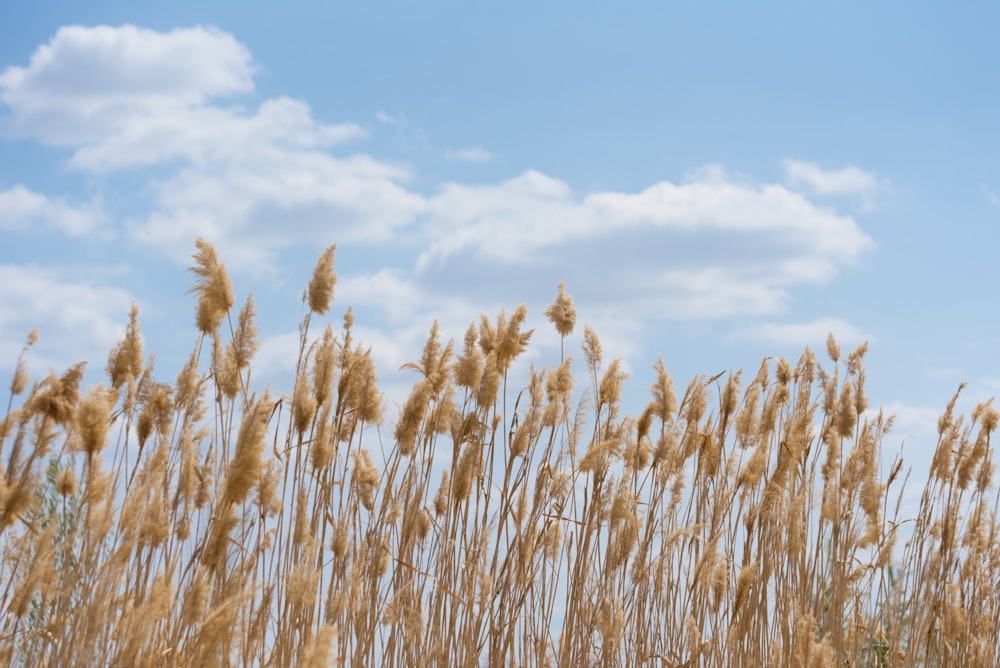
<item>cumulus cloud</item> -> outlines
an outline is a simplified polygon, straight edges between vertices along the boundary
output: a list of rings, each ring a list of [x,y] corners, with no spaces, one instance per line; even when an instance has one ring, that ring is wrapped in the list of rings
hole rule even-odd
[[[400,357],[390,349],[401,340],[419,347],[434,316],[458,335],[472,318],[526,301],[535,314],[549,302],[559,281],[588,298],[592,323],[603,324],[611,340],[629,341],[650,320],[780,315],[796,285],[829,282],[873,245],[853,219],[814,202],[811,195],[867,188],[862,170],[825,172],[808,163],[786,162],[789,181],[809,188],[735,178],[716,164],[690,172],[681,182],[660,181],[636,192],[576,192],[561,178],[530,169],[503,182],[472,185],[445,183],[430,196],[411,190],[409,169],[364,154],[347,152],[345,142],[365,136],[354,123],[329,124],[315,118],[307,102],[283,97],[254,99],[252,54],[232,36],[209,27],[157,32],[131,26],[63,29],[33,54],[25,67],[9,67],[0,74],[0,132],[69,149],[69,165],[90,175],[126,172],[143,186],[136,197],[149,198],[129,208],[128,233],[145,247],[187,261],[195,236],[205,237],[223,249],[233,271],[272,264],[282,250],[300,244],[392,244],[392,250],[354,276],[341,276],[338,295],[348,303],[382,310],[392,335],[377,339],[388,361]],[[73,230],[71,206],[17,187],[7,192],[7,215],[0,200],[0,227],[13,228],[28,214],[51,225]],[[480,161],[492,156],[475,146],[448,152],[453,159]],[[402,115],[379,112],[375,120],[383,125],[406,122]]]
[[[7,133],[53,144],[70,146],[102,141],[120,129],[133,130],[147,118],[203,105],[211,97],[253,91],[251,58],[247,49],[230,35],[214,29],[198,28],[179,29],[163,33],[128,25],[91,27],[71,26],[61,28],[48,43],[37,48],[27,67],[10,66],[0,76],[0,101],[10,109],[0,125]]]
[[[76,206],[68,204],[61,198],[47,196],[33,191],[21,185],[0,192],[0,231],[57,230],[74,237],[82,236],[91,232],[98,228],[102,222],[103,216],[98,208],[92,205]]]
[[[737,329],[729,337],[734,340],[760,341],[785,346],[803,347],[807,345],[816,350],[822,350],[830,332],[842,346],[852,346],[874,340],[871,336],[855,325],[843,319],[835,317],[825,317],[806,322],[790,323],[779,323],[773,322],[761,323]]]
[[[138,110],[142,114],[92,142],[82,143],[70,159],[69,166],[90,171],[109,171],[128,167],[152,165],[179,158],[196,165],[217,167],[222,164],[268,158],[270,153],[284,154],[323,148],[363,135],[363,131],[354,124],[326,125],[318,123],[312,118],[309,106],[303,102],[282,97],[264,101],[253,114],[236,108],[202,107],[172,109]]]
[[[32,328],[40,329],[42,339],[36,351],[54,366],[63,367],[81,360],[87,360],[102,369],[108,350],[120,337],[133,299],[128,292],[119,288],[86,283],[47,267],[0,265],[0,365],[14,365],[24,337]]]
[[[532,170],[503,183],[483,185],[447,184],[427,202],[426,246],[416,265],[422,279],[446,285],[448,276],[463,275],[469,278],[451,289],[548,285],[563,280],[616,309],[644,319],[717,317],[781,313],[790,289],[799,284],[828,282],[874,244],[851,217],[840,215],[783,186],[734,180],[718,169],[693,173],[681,185],[663,181],[635,193],[605,192],[577,195],[564,181]]]
[[[278,250],[304,242],[361,241],[369,243],[386,242],[396,230],[410,223],[423,206],[423,199],[400,184],[406,172],[362,155],[342,159],[315,152],[274,151],[272,155],[216,170],[200,167],[185,168],[161,183],[156,196],[157,207],[148,215],[132,222],[131,229],[135,238],[149,245],[168,250],[177,257],[187,256],[193,239],[199,234],[226,248],[236,268],[272,262]]]
[[[716,178],[680,184],[659,182],[638,193],[597,192],[578,198],[564,181],[530,170],[520,176],[496,185],[471,186],[449,183],[427,203],[435,239],[419,260],[422,267],[466,250],[507,262],[519,262],[537,257],[539,251],[547,247],[641,229],[666,231],[678,236],[696,234],[708,231],[738,235],[755,234],[767,237],[780,246],[795,245],[814,252],[820,260],[840,261],[852,257],[872,244],[850,217],[840,216],[779,185],[750,185]]]
[[[863,194],[871,193],[880,186],[880,181],[875,175],[854,166],[849,166],[834,170],[825,170],[813,163],[789,159],[782,161],[788,183],[794,186],[804,185],[812,191],[820,195]]]
[[[0,100],[8,111],[0,117],[0,129],[7,134],[70,148],[69,166],[90,172],[103,172],[167,164],[167,175],[149,183],[153,211],[133,218],[129,227],[136,239],[179,258],[186,255],[195,236],[201,235],[230,248],[236,263],[257,264],[271,260],[274,252],[307,239],[383,241],[422,210],[423,198],[405,189],[407,171],[363,155],[337,156],[330,149],[365,134],[357,124],[326,124],[315,120],[307,103],[283,97],[266,99],[251,111],[230,103],[231,97],[253,93],[253,65],[249,51],[229,34],[210,28],[187,28],[162,33],[127,25],[119,27],[69,27],[59,30],[49,43],[38,48],[26,67],[8,67],[0,76]]]

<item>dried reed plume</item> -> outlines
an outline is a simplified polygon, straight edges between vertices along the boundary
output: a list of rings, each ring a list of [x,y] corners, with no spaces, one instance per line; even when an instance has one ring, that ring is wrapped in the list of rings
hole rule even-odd
[[[525,306],[472,322],[457,348],[434,322],[423,350],[403,368],[417,376],[389,426],[371,352],[355,340],[353,311],[343,311],[343,327],[309,325],[332,309],[334,245],[322,251],[303,296],[304,312],[290,395],[271,395],[252,374],[257,335],[252,295],[232,322],[233,285],[213,246],[198,239],[193,268],[197,300],[193,350],[173,382],[158,380],[152,356],[145,356],[137,307],[107,360],[105,381],[82,391],[83,363],[33,383],[22,351],[15,368],[0,437],[0,662],[12,665],[324,666],[328,665],[711,666],[1000,666],[1000,538],[992,440],[1000,415],[990,401],[961,416],[956,392],[938,422],[938,441],[917,508],[903,506],[909,471],[890,447],[892,418],[868,407],[863,346],[844,355],[832,334],[826,341],[826,367],[808,348],[797,361],[765,358],[752,379],[738,372],[693,378],[680,393],[661,358],[651,368],[648,400],[632,415],[623,398],[627,377],[621,360],[606,360],[597,331],[584,326],[580,368],[564,353],[540,368],[519,363],[532,338]],[[577,310],[562,283],[545,312],[564,345],[571,344]]]

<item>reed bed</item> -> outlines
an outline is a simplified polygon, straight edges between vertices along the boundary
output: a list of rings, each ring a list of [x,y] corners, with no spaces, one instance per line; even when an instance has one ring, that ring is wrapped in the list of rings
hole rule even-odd
[[[124,337],[109,353],[104,383],[83,390],[84,365],[33,382],[20,358],[0,434],[0,661],[12,665],[353,666],[1000,666],[1000,553],[992,437],[1000,414],[989,402],[956,416],[956,395],[939,419],[939,439],[918,509],[912,518],[899,516],[907,470],[885,445],[893,418],[868,409],[862,347],[844,356],[831,336],[825,367],[808,348],[796,362],[766,358],[755,373],[696,377],[679,393],[662,360],[657,361],[647,407],[628,416],[620,403],[625,374],[618,360],[605,360],[597,333],[585,326],[580,350],[539,369],[516,362],[530,344],[525,307],[472,323],[461,342],[444,341],[435,323],[419,358],[402,369],[415,379],[410,393],[388,421],[371,352],[355,339],[350,308],[337,329],[328,323],[336,279],[332,246],[321,255],[305,292],[293,391],[284,396],[265,391],[251,373],[257,345],[252,294],[238,310],[227,271],[211,245],[199,239],[193,261],[196,326],[191,356],[172,382],[160,380],[144,347],[135,307]],[[562,286],[546,314],[566,344],[577,326],[573,301]]]

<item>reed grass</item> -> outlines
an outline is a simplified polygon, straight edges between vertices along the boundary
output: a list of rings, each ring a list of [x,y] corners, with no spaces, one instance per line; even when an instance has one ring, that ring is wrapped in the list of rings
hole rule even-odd
[[[9,665],[366,666],[995,666],[1000,664],[1000,551],[992,437],[1000,414],[989,402],[956,416],[957,393],[940,418],[936,451],[915,517],[899,516],[907,473],[900,457],[885,459],[892,418],[868,409],[862,347],[844,356],[831,335],[824,366],[808,348],[796,362],[766,358],[754,375],[697,376],[679,394],[662,360],[656,361],[648,405],[630,416],[620,402],[627,377],[619,360],[605,360],[597,332],[584,327],[581,365],[564,347],[576,327],[576,310],[563,285],[546,312],[564,343],[560,359],[541,370],[516,363],[531,343],[524,306],[471,324],[458,348],[433,325],[419,358],[403,367],[414,379],[411,392],[389,421],[370,350],[354,338],[350,308],[338,329],[322,320],[334,300],[334,247],[323,252],[305,291],[293,390],[288,396],[260,392],[250,374],[257,345],[252,295],[236,315],[232,283],[213,246],[199,239],[192,269],[197,295],[193,352],[172,383],[157,379],[152,356],[145,357],[137,308],[132,310],[124,337],[109,353],[105,383],[82,391],[83,364],[33,382],[19,359],[0,431],[0,658]]]

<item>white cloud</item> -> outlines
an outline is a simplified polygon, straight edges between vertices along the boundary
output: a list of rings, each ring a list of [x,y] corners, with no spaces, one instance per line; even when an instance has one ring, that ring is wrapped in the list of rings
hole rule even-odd
[[[400,323],[411,320],[416,311],[424,306],[430,298],[416,283],[406,277],[399,269],[382,268],[372,273],[341,277],[337,284],[338,301],[349,304],[384,304],[383,310],[392,322]]]
[[[273,391],[290,394],[293,390],[296,365],[298,359],[300,340],[300,335],[298,331],[289,331],[262,337],[259,341],[259,348],[253,360],[252,368],[254,377],[267,379],[269,386]],[[318,334],[323,334],[321,329]]]
[[[375,115],[375,119],[380,123],[388,125],[401,126],[406,125],[406,118],[401,114],[394,115],[380,109]]]
[[[60,198],[49,197],[32,191],[21,185],[0,192],[0,231],[14,231],[56,229],[70,236],[82,236],[91,232],[99,227],[103,219],[102,213],[93,205],[78,207],[70,205]]]
[[[196,165],[218,167],[222,165],[264,160],[273,156],[325,148],[363,135],[361,128],[353,124],[333,125],[318,124],[312,117],[310,107],[303,102],[281,97],[264,101],[252,115],[235,108],[211,107],[136,109],[136,116],[92,142],[83,143],[75,152],[69,162],[70,166],[90,171],[109,171],[128,167],[152,165],[181,157]]]
[[[637,193],[598,192],[577,198],[564,182],[531,170],[520,176],[497,185],[471,186],[450,183],[429,201],[428,212],[433,222],[429,230],[435,238],[420,260],[422,267],[461,251],[472,251],[510,263],[536,257],[539,250],[575,241],[598,238],[639,229],[665,230],[679,236],[709,232],[757,234],[771,238],[776,244],[797,245],[816,253],[821,262],[849,260],[872,244],[850,217],[840,216],[809,202],[806,198],[779,185],[756,186],[715,179],[677,185],[663,181]]]
[[[109,349],[122,335],[133,298],[128,292],[119,288],[72,281],[53,269],[35,266],[0,265],[0,366],[11,368],[15,362],[25,335],[33,328],[39,329],[41,338],[35,353],[56,367],[64,367],[81,360],[89,360],[91,366],[102,370]]]
[[[826,283],[873,245],[852,218],[816,204],[806,195],[779,184],[761,184],[729,175],[718,165],[693,171],[679,184],[663,181],[637,192],[575,193],[563,180],[531,170],[504,182],[472,186],[450,183],[428,198],[408,188],[409,170],[362,154],[342,155],[341,142],[364,135],[356,124],[326,124],[314,118],[306,102],[281,97],[257,101],[251,110],[233,104],[232,98],[253,93],[253,62],[247,49],[231,36],[213,29],[196,28],[159,33],[124,25],[119,28],[65,28],[35,52],[26,68],[10,67],[0,77],[0,101],[8,110],[0,119],[4,132],[70,148],[73,168],[97,173],[157,166],[140,191],[150,207],[135,206],[127,227],[134,240],[186,262],[196,236],[205,237],[223,249],[231,269],[267,267],[285,247],[331,243],[390,244],[417,254],[415,271],[407,254],[393,253],[394,269],[368,265],[365,275],[342,276],[338,294],[349,302],[381,309],[397,336],[386,338],[385,360],[400,357],[387,349],[392,340],[421,343],[434,316],[459,336],[471,319],[525,298],[535,314],[550,301],[559,280],[589,296],[594,323],[608,323],[611,338],[641,330],[640,322],[658,319],[772,315],[783,312],[790,290],[803,283]],[[454,158],[485,159],[488,152],[476,147],[452,152]],[[403,117],[379,111],[377,122],[399,124]],[[21,197],[37,209],[40,199]]]
[[[873,245],[851,217],[837,214],[780,185],[733,181],[719,169],[691,174],[684,184],[661,182],[635,193],[607,192],[576,195],[565,182],[533,170],[496,185],[446,185],[428,201],[425,230],[426,245],[417,262],[418,276],[451,290],[534,289],[566,280],[568,287],[581,289],[624,318],[694,318],[776,314],[783,310],[790,290],[801,283],[826,283]],[[447,278],[456,275],[467,277],[459,285]]]
[[[867,341],[873,341],[873,337],[848,321],[835,317],[825,317],[807,322],[793,323],[761,323],[737,329],[729,337],[734,340],[746,340],[767,342],[785,346],[803,347],[807,345],[816,350],[823,350],[828,336],[831,332],[841,346],[854,346]]]
[[[8,67],[0,77],[0,100],[10,112],[0,118],[0,127],[9,134],[72,148],[69,166],[85,171],[100,172],[166,164],[168,174],[148,183],[153,209],[130,220],[133,238],[180,259],[188,255],[195,237],[203,236],[226,248],[235,269],[267,264],[281,248],[302,243],[321,245],[333,240],[382,242],[415,218],[425,205],[422,197],[406,190],[407,171],[363,155],[343,157],[332,154],[329,149],[365,133],[354,123],[334,125],[317,122],[305,102],[282,97],[264,100],[253,111],[217,102],[219,97],[253,92],[253,68],[249,51],[232,36],[214,29],[192,28],[160,33],[127,25],[119,27],[65,27],[34,53],[27,67]]]
[[[789,159],[785,159],[782,164],[786,174],[786,179],[790,185],[805,185],[818,195],[861,194],[868,194],[880,187],[880,181],[875,175],[854,166],[849,166],[834,170],[825,170],[813,163]]]
[[[443,336],[460,340],[468,326],[484,313],[491,317],[502,308],[511,309],[515,304],[487,301],[464,295],[459,291],[447,291],[435,290],[401,270],[388,268],[383,268],[373,272],[350,276],[341,276],[337,283],[338,301],[343,304],[377,309],[392,330],[394,339],[385,340],[380,348],[385,353],[384,358],[397,367],[409,358],[400,356],[404,350],[420,350],[432,324],[437,319]]]
[[[132,130],[150,116],[165,116],[184,108],[199,107],[212,97],[253,91],[253,70],[249,51],[230,35],[217,30],[197,27],[162,33],[129,25],[88,27],[70,26],[61,28],[48,44],[38,47],[26,67],[8,67],[0,76],[0,99],[10,110],[1,127],[8,133],[53,144],[73,146],[106,139],[120,128]]]
[[[274,150],[270,155],[242,163],[223,163],[217,170],[208,165],[185,168],[159,185],[156,199],[157,207],[151,214],[132,223],[132,234],[143,243],[163,249],[180,258],[188,256],[195,236],[201,236],[224,248],[236,269],[273,261],[276,252],[296,244],[359,241],[371,243],[385,242],[399,229],[411,222],[424,205],[423,198],[406,190],[399,182],[408,176],[404,171],[364,156],[341,159],[323,153]]]
[[[445,152],[445,158],[451,160],[476,164],[483,164],[491,161],[494,157],[491,153],[480,147],[471,147],[460,149],[450,149]]]

